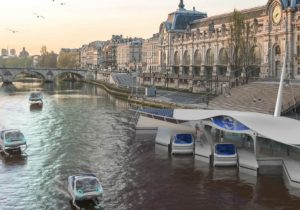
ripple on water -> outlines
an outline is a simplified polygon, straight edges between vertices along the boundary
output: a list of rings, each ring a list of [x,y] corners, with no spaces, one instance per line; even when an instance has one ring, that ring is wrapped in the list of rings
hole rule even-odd
[[[69,175],[85,172],[94,172],[101,180],[105,193],[105,209],[120,210],[151,209],[215,209],[297,209],[300,205],[300,200],[296,190],[287,189],[280,177],[259,177],[255,179],[239,175],[235,169],[219,169],[213,170],[209,165],[196,161],[191,157],[173,157],[155,147],[153,136],[135,136],[133,126],[130,122],[131,116],[126,102],[119,101],[108,95],[100,89],[89,85],[77,84],[57,84],[56,88],[45,84],[44,89],[44,107],[40,110],[31,111],[27,100],[28,92],[18,92],[12,95],[1,93],[0,108],[1,124],[7,127],[17,127],[24,133],[28,142],[27,158],[0,158],[0,210],[23,209],[72,209],[69,201],[70,197],[67,191],[67,179]]]

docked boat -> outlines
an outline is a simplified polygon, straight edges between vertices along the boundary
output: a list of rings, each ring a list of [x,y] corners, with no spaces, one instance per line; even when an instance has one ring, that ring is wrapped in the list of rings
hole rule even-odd
[[[238,164],[238,159],[237,150],[235,145],[230,143],[219,143],[214,145],[214,155],[213,153],[214,160],[213,165],[216,166],[237,166]]]
[[[43,104],[43,97],[41,92],[31,92],[29,98],[29,102],[32,104]]]
[[[93,174],[80,174],[82,175],[77,175],[69,176],[68,181],[68,191],[72,198],[72,202],[75,207],[79,209],[80,203],[89,201],[94,203],[95,208],[101,208],[103,195],[103,189],[97,177]]]
[[[194,154],[194,139],[192,135],[193,134],[178,134],[174,135],[171,141],[171,154]]]
[[[21,132],[20,130],[14,129],[10,129],[8,130],[4,130],[0,131],[0,147],[1,151],[7,154],[11,152],[23,152],[27,148],[27,144],[24,136]]]

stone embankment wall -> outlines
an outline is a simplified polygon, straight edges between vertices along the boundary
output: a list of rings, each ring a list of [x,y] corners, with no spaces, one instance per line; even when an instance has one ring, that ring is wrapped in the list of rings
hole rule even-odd
[[[88,83],[93,84],[99,86],[109,93],[110,94],[120,99],[127,100],[129,103],[144,106],[146,106],[158,108],[185,108],[187,107],[180,106],[174,103],[170,103],[156,100],[151,100],[145,97],[140,97],[132,96],[130,91],[126,89],[122,89],[115,86],[106,82],[97,80],[98,81],[87,81]]]

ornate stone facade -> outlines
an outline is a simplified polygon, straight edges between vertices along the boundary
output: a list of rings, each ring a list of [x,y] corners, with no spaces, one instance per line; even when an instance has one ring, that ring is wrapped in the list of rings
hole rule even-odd
[[[194,92],[207,91],[208,89],[213,93],[217,93],[221,92],[224,86],[233,86],[245,80],[245,69],[234,69],[232,64],[235,53],[232,45],[230,29],[232,24],[232,13],[208,17],[205,13],[194,10],[186,10],[182,0],[181,0],[179,6],[178,10],[168,15],[168,19],[160,25],[159,32],[159,46],[158,50],[159,58],[159,73],[154,76],[145,71],[149,68],[144,68],[145,72],[141,80],[145,85],[149,85],[150,77],[153,76],[154,85],[162,86],[166,86],[178,89],[186,89]],[[269,0],[266,5],[245,10],[239,11],[244,17],[246,22],[250,27],[250,31],[251,41],[248,42],[249,48],[247,55],[249,60],[249,64],[247,68],[247,79],[252,78],[279,78],[281,73],[281,69],[284,62],[284,57],[287,51],[286,65],[289,78],[296,79],[300,79],[300,0]]]

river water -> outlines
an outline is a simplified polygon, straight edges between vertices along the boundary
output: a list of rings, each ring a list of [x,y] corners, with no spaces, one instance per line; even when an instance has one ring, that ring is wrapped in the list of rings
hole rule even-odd
[[[69,175],[85,172],[93,172],[100,178],[105,192],[104,199],[105,209],[119,210],[124,209],[150,210],[161,209],[179,210],[208,209],[214,210],[255,209],[300,209],[300,191],[286,186],[282,177],[278,175],[266,175],[255,177],[239,174],[236,169],[226,168],[213,169],[209,165],[195,160],[191,157],[171,157],[165,151],[155,147],[153,136],[135,136],[132,118],[127,103],[116,99],[97,87],[80,83],[61,83],[59,84],[47,84],[41,87],[44,93],[44,107],[40,110],[30,108],[28,102],[29,89],[41,88],[33,84],[26,86],[19,84],[12,86],[1,86],[0,91],[0,126],[20,129],[25,135],[28,143],[27,158],[18,157],[8,158],[1,156],[0,165],[0,210],[20,209],[24,210],[41,209],[72,209],[67,189],[67,179]]]

